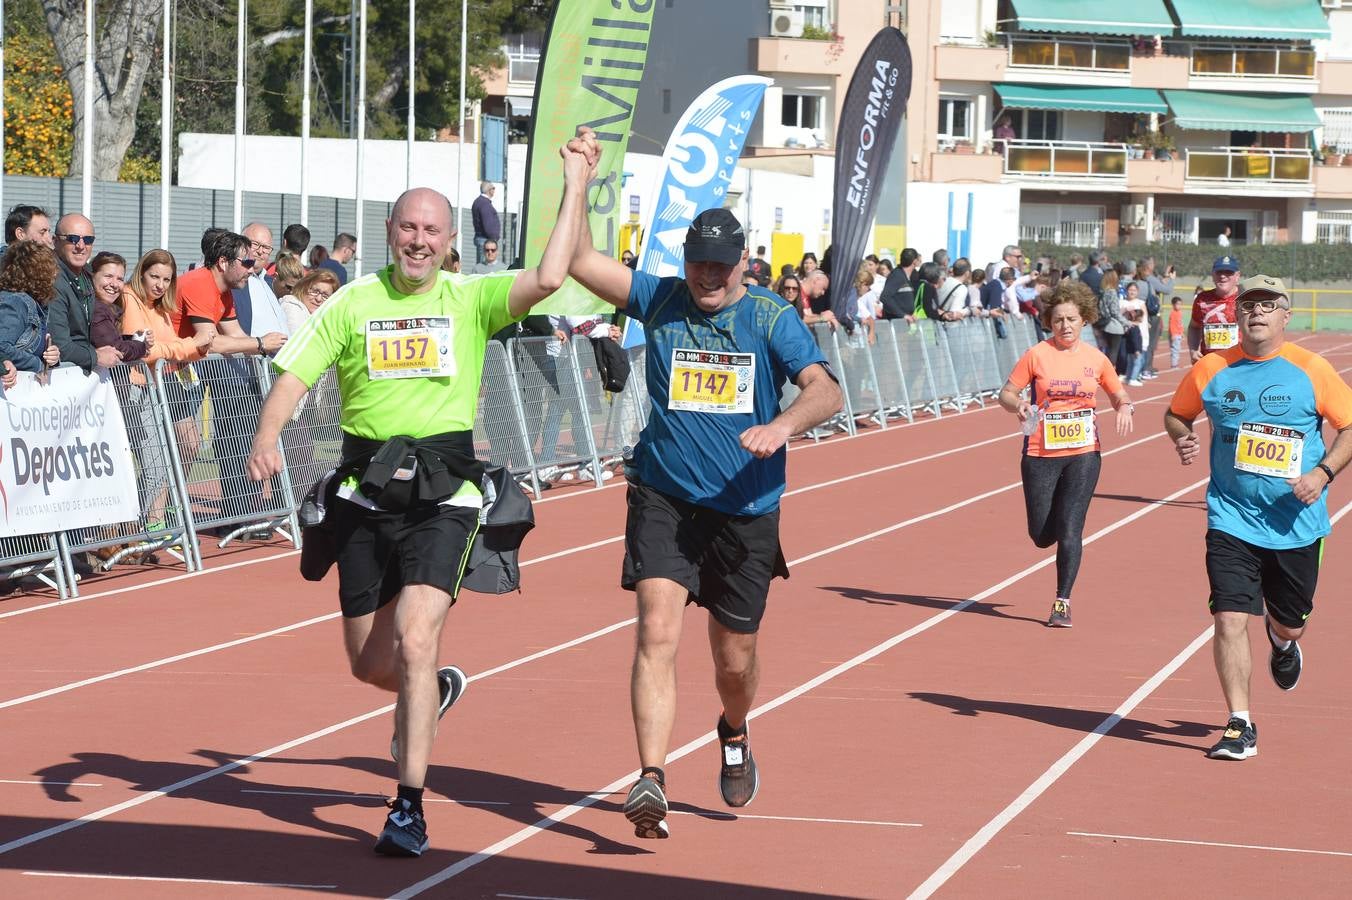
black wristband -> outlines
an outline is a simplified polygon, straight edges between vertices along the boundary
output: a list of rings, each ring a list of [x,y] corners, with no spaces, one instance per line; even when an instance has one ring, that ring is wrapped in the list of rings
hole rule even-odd
[[[263,339],[261,337],[257,337],[256,339],[258,351],[259,355],[266,355],[264,347]]]
[[[1334,472],[1327,465],[1321,462],[1316,465],[1316,468],[1323,470],[1327,477],[1327,483],[1330,484],[1334,481]]]

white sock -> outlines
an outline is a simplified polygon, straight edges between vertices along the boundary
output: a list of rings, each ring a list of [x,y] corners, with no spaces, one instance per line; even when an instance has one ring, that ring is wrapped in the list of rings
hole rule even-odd
[[[1237,718],[1243,720],[1246,725],[1251,723],[1248,710],[1242,710],[1240,711],[1233,711],[1229,714],[1231,718]]]
[[[1285,651],[1290,649],[1292,641],[1280,639],[1273,630],[1270,621],[1267,625],[1268,634],[1272,643],[1276,646],[1278,650]]]

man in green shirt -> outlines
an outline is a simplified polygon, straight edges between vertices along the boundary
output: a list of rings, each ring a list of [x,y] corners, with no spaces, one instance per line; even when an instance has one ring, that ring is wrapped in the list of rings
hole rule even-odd
[[[437,670],[437,656],[444,619],[456,596],[482,503],[478,485],[483,468],[473,457],[472,431],[486,345],[490,334],[519,319],[564,282],[577,238],[591,150],[564,147],[565,192],[557,223],[537,268],[478,276],[454,275],[441,270],[454,233],[448,199],[431,189],[411,189],[398,199],[386,224],[392,265],[347,284],[308,319],[274,360],[280,373],[265,403],[249,460],[250,475],[261,482],[279,473],[284,465],[277,439],[303,395],[330,366],[336,366],[342,401],[343,461],[326,509],[335,537],[345,644],[354,677],[398,695],[392,751],[398,763],[399,789],[374,850],[384,855],[419,856],[428,845],[421,800],[438,719],[463,691],[466,676],[453,666]]]

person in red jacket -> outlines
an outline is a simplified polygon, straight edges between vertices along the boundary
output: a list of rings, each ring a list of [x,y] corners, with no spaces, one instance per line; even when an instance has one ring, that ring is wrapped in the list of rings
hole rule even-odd
[[[1228,254],[1215,259],[1212,272],[1214,285],[1212,289],[1199,292],[1194,299],[1188,333],[1188,343],[1193,363],[1199,360],[1207,353],[1230,348],[1238,343],[1238,328],[1235,305],[1241,276],[1239,260]]]

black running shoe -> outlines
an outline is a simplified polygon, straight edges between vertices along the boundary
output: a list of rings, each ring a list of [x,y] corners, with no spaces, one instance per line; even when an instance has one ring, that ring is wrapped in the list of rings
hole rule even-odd
[[[1302,672],[1303,658],[1298,641],[1291,641],[1287,650],[1280,650],[1273,641],[1272,634],[1269,628],[1265,627],[1271,647],[1269,663],[1270,672],[1275,683],[1282,691],[1291,691],[1297,686]]]
[[[1072,622],[1069,602],[1061,599],[1055,599],[1047,624],[1050,627],[1068,628],[1072,627]]]
[[[1256,727],[1252,722],[1246,723],[1240,718],[1231,718],[1219,742],[1209,750],[1208,757],[1215,759],[1243,760],[1257,755]]]
[[[719,783],[721,794],[726,804],[732,807],[744,807],[754,799],[759,787],[759,777],[758,768],[750,751],[748,726],[745,722],[740,730],[728,737],[722,736],[727,725],[720,716],[719,725],[719,737],[722,762]]]
[[[446,713],[460,698],[467,688],[468,680],[464,672],[457,666],[449,665],[438,670],[437,675],[440,698],[438,713],[438,722]],[[398,740],[397,733],[391,738],[390,753],[393,760],[398,761]]]
[[[377,854],[400,857],[418,857],[428,848],[429,844],[423,812],[413,810],[409,801],[397,798],[388,802],[390,810],[381,834],[374,846],[374,850]]]
[[[649,839],[664,839],[669,837],[669,828],[665,820],[668,812],[668,804],[662,782],[652,770],[646,769],[628,793],[623,809],[625,817],[635,826],[635,835],[640,838]]]

